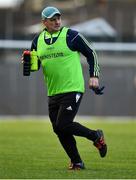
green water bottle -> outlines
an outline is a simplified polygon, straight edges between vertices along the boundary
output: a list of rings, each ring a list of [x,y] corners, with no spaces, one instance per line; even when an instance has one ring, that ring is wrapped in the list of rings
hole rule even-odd
[[[33,51],[31,51],[31,70],[33,71],[37,71],[38,69],[38,60],[37,53],[33,48]]]

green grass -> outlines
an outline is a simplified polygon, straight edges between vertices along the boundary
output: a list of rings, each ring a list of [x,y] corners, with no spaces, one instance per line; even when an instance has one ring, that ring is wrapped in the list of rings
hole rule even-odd
[[[51,125],[46,121],[26,121],[20,120],[8,121],[0,121],[0,179],[67,179],[136,179],[136,121],[124,122],[117,122],[107,123],[107,121],[87,122],[80,122],[90,128],[96,129],[101,128],[104,130],[106,139],[108,146],[108,154],[106,158],[100,158],[96,148],[86,139],[84,138],[77,137],[77,143],[81,156],[86,164],[86,169],[81,171],[68,171],[67,168],[69,160],[64,151],[60,145],[56,136],[52,131]]]

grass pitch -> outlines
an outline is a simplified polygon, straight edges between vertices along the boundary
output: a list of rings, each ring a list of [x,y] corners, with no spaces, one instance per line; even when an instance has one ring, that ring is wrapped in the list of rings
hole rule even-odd
[[[136,177],[136,121],[118,122],[110,122],[99,120],[101,121],[80,122],[90,128],[96,129],[100,128],[104,129],[106,141],[108,145],[108,155],[104,158],[100,158],[97,150],[86,138],[76,137],[77,143],[78,148],[82,158],[86,166],[86,169],[81,171],[70,171],[66,169],[69,163],[69,160],[52,130],[50,123],[47,121],[30,121],[32,120],[25,121],[17,119],[19,120],[7,121],[8,120],[0,121],[0,179],[135,179]]]

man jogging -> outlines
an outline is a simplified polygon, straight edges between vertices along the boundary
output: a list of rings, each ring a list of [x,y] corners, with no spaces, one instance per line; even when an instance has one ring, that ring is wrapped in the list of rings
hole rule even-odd
[[[35,50],[37,52],[39,69],[41,65],[43,69],[44,78],[47,88],[49,102],[48,106],[49,110],[49,117],[51,121],[54,132],[56,133],[58,137],[60,142],[70,159],[70,164],[69,169],[74,170],[79,170],[85,168],[84,164],[79,154],[74,136],[78,136],[85,137],[97,148],[99,152],[101,157],[105,157],[107,152],[107,146],[104,140],[104,136],[102,130],[92,130],[78,123],[73,121],[79,107],[84,91],[84,80],[80,60],[80,53],[82,53],[87,59],[89,66],[89,72],[90,76],[89,83],[89,88],[93,90],[97,94],[102,94],[102,89],[99,88],[99,67],[96,53],[91,47],[87,40],[79,33],[71,29],[65,27],[61,27],[61,13],[57,8],[53,7],[46,7],[42,12],[42,21],[45,28],[42,32],[35,37],[32,43],[31,50]]]

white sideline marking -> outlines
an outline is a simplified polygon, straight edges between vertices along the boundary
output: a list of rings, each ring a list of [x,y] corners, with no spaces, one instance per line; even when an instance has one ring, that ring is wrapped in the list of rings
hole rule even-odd
[[[120,123],[124,122],[125,123],[129,122],[133,121],[131,122],[136,122],[136,117],[128,116],[104,116],[106,117],[100,116],[79,116],[79,115],[75,117],[75,121],[82,122],[100,123]],[[6,115],[2,115],[4,116],[0,116],[0,122],[7,121],[39,121],[50,122],[49,117],[47,116],[40,116],[24,115],[18,116]]]

